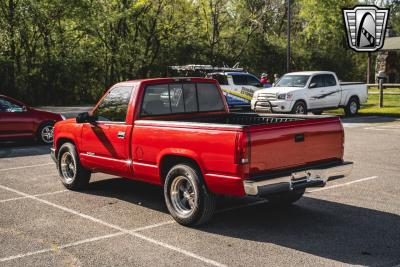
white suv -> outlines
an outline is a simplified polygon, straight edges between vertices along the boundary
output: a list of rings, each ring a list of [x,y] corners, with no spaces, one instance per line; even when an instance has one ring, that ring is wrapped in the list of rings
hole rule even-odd
[[[360,104],[366,102],[368,97],[367,90],[367,85],[363,83],[352,82],[348,83],[340,83],[335,73],[324,71],[310,71],[308,72],[295,72],[286,74],[271,88],[259,90],[255,92],[251,101],[251,108],[256,111],[265,112],[270,112],[304,114],[310,111],[316,114],[321,114],[323,110],[334,109],[341,107],[345,109],[346,115],[356,115],[360,107]]]

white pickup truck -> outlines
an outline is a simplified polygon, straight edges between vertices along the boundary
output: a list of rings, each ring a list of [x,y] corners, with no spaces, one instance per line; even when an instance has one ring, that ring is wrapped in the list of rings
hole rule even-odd
[[[286,74],[271,88],[262,89],[255,92],[251,101],[251,108],[257,112],[267,112],[286,113],[305,114],[309,111],[317,115],[321,114],[324,110],[340,108],[344,108],[346,115],[353,116],[357,114],[361,103],[366,102],[368,97],[367,90],[367,86],[365,83],[349,82],[343,83],[339,81],[335,73],[324,71],[309,71],[305,72],[295,72]]]

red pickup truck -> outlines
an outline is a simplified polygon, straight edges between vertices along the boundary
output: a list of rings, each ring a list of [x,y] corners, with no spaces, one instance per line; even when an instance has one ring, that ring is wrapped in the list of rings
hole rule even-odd
[[[124,82],[114,85],[103,97],[91,112],[79,114],[77,118],[59,122],[55,125],[52,157],[57,165],[62,182],[66,188],[73,190],[81,189],[88,184],[91,172],[101,172],[163,186],[167,208],[176,221],[184,225],[194,225],[206,222],[212,215],[215,208],[215,195],[266,197],[271,203],[280,205],[289,204],[299,199],[307,187],[324,186],[328,180],[344,177],[351,172],[352,163],[343,161],[344,132],[339,117],[270,114],[265,116],[251,113],[236,113],[230,112],[221,89],[215,80],[203,78],[159,78]]]

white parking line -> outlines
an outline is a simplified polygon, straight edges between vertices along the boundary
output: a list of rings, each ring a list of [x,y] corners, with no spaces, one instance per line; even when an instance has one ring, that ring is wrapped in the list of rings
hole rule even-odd
[[[19,169],[30,168],[34,167],[45,166],[55,164],[53,163],[47,163],[43,164],[39,164],[33,165],[24,166],[9,168],[4,169],[0,169],[0,172],[3,171],[15,170]]]
[[[51,248],[25,253],[15,255],[2,258],[0,258],[0,262],[4,262],[25,257],[36,255],[67,248],[97,241],[101,240],[115,237],[127,234],[127,233],[120,231],[115,233],[81,240],[75,242],[69,243]],[[164,222],[151,225],[137,228],[128,231],[133,232],[137,232],[147,230],[158,227],[171,224],[176,223],[174,220],[170,220]],[[256,202],[250,203],[216,211],[216,213],[220,213],[232,210],[243,208],[245,207],[258,205],[267,202],[267,200],[262,200]],[[36,196],[41,196],[45,194],[35,195]],[[29,198],[27,197],[19,197],[22,198]],[[68,191],[67,189],[63,191]]]
[[[59,190],[61,191],[56,191],[52,192],[44,193],[33,195],[33,196],[37,197],[50,195],[57,194],[69,191],[70,190]],[[0,199],[0,203],[8,202],[22,199],[26,199],[30,197],[24,196],[20,196],[22,197],[17,197],[1,200]]]
[[[53,248],[46,249],[30,252],[23,254],[19,254],[3,258],[0,258],[0,262],[3,262],[25,257],[35,255],[66,248],[110,238],[127,234],[129,234],[147,241],[170,249],[200,260],[215,266],[226,266],[222,264],[190,252],[153,239],[134,232],[142,231],[166,225],[176,223],[172,220],[130,230],[126,230],[116,226],[107,223],[95,218],[70,209],[38,198],[36,197],[52,193],[48,193],[37,195],[29,195],[19,191],[0,185],[0,188],[11,191],[24,196],[20,198],[31,198],[52,206],[88,219],[102,224],[118,230],[118,232],[111,234],[96,237],[82,240],[70,243]],[[378,176],[371,176],[342,184],[334,185],[308,191],[307,193],[331,189],[378,178]],[[228,208],[216,211],[216,213],[220,213],[233,210],[262,204],[269,202],[266,200],[261,200],[255,202]],[[58,192],[69,191],[67,190],[63,190]]]
[[[101,240],[115,237],[127,234],[124,232],[119,231],[119,232],[114,233],[96,237],[86,239],[58,246],[51,248],[25,253],[23,253],[7,257],[1,258],[0,257],[0,262],[4,262],[12,260],[29,256],[36,255],[67,248],[77,246],[83,244],[97,241]],[[131,233],[136,232],[161,226],[170,224],[176,222],[172,220],[161,223],[159,223],[151,225],[130,230]]]
[[[340,184],[330,186],[322,187],[324,188],[315,189],[307,191],[307,193],[310,193],[319,191],[328,190],[334,188],[345,186],[352,184],[357,183],[374,179],[378,178],[378,176],[370,176],[372,177],[368,177],[356,180],[351,181],[346,183]]]
[[[226,265],[215,261],[201,256],[191,252],[168,244],[145,236],[137,233],[136,232],[132,232],[117,225],[111,224],[91,216],[57,204],[48,201],[29,194],[1,185],[0,184],[0,188],[1,188],[32,199],[64,211],[81,217],[103,225],[108,227],[141,239],[160,246],[174,251],[203,262],[212,265],[221,267]]]

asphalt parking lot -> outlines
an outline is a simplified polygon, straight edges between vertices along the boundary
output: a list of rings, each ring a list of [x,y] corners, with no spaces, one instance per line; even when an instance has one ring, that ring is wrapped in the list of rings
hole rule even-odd
[[[328,266],[345,265],[391,266],[400,265],[400,119],[372,117],[360,117],[353,119],[344,119],[346,138],[345,159],[356,162],[351,177],[331,182],[327,187],[309,189],[303,198],[287,210],[275,209],[264,200],[250,198],[245,199],[223,198],[219,199],[219,211],[210,223],[198,228],[186,228],[174,222],[169,215],[163,200],[162,189],[157,187],[103,174],[94,174],[88,189],[82,192],[67,191],[58,180],[56,168],[49,155],[49,147],[26,143],[1,144],[0,154],[0,266],[85,266],[89,265],[120,266],[262,266],[324,265]]]

